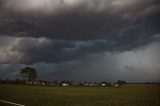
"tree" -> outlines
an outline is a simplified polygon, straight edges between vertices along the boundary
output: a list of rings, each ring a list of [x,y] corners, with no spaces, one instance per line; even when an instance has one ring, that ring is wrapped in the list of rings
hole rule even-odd
[[[107,84],[107,82],[106,81],[102,81],[101,84]]]
[[[32,81],[34,81],[36,79],[37,75],[36,69],[31,67],[26,67],[22,69],[21,69],[20,73],[24,76],[23,77],[27,78],[27,82]]]
[[[126,81],[119,80],[118,79],[117,84],[121,86],[124,84],[126,84]]]

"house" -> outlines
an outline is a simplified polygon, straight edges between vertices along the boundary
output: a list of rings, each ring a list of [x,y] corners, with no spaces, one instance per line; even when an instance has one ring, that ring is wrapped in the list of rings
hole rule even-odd
[[[66,83],[63,83],[62,86],[70,86]]]
[[[51,87],[52,86],[53,86],[57,85],[53,82],[50,82]]]
[[[42,82],[42,85],[45,85],[45,82]]]
[[[89,86],[94,87],[97,85],[93,83],[92,83],[90,84],[89,85]]]
[[[101,86],[106,86],[106,84],[102,84]]]
[[[119,84],[114,84],[115,87],[119,87]]]
[[[40,83],[37,82],[33,82],[34,85],[38,85]]]

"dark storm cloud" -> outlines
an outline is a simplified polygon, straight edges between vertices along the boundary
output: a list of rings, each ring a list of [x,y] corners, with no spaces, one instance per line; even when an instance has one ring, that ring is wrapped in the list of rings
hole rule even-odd
[[[78,60],[70,61],[56,64],[54,63],[49,63],[41,62],[33,64],[31,66],[36,68],[38,72],[38,79],[50,80],[52,81],[57,79],[60,80],[64,80],[85,81],[101,81],[105,80],[106,81],[110,81],[114,82],[120,79],[125,80],[128,82],[134,82],[155,81],[159,81],[160,69],[160,59],[159,55],[160,51],[160,44],[158,43],[153,43],[142,48],[134,51],[119,52],[115,53],[110,52],[106,52],[95,54],[89,55],[84,58],[82,58]],[[2,65],[0,65],[1,70],[0,73],[1,78],[7,78],[9,75],[12,79],[14,77],[19,78],[21,78],[17,76],[19,75],[17,71],[18,71],[23,67],[26,65],[6,64]],[[133,72],[132,70],[131,72],[128,68],[124,68],[127,67],[125,66],[134,68]]]
[[[103,52],[107,50],[114,50],[115,47],[113,47],[114,43],[114,42],[109,41],[105,40],[97,40],[79,41],[61,40],[50,40],[46,38],[16,38],[18,39],[15,44],[12,44],[10,51],[11,52],[16,52],[19,57],[15,62],[26,64],[31,64],[39,62],[45,62],[50,63],[54,62],[56,63],[60,63],[68,61],[73,61],[73,60],[82,58],[86,56],[91,53],[94,53]]]
[[[38,2],[38,0],[32,0],[34,1],[28,0],[29,1],[24,0],[22,1],[18,0],[10,1],[12,0],[7,0],[3,3],[3,11],[6,11],[4,15],[0,25],[1,33],[9,33],[13,35],[20,36],[30,36],[41,37],[43,36],[54,39],[80,40],[99,39],[107,39],[116,37],[124,29],[134,26],[139,28],[132,30],[134,31],[133,36],[137,35],[136,40],[139,39],[140,35],[144,34],[145,37],[149,37],[148,32],[157,33],[160,25],[159,18],[160,18],[159,13],[160,2],[157,0],[144,0],[140,1],[136,0],[135,1],[121,0],[101,0],[103,1],[95,0],[79,0],[75,1],[69,0],[62,0],[58,1],[52,0]],[[126,37],[124,38],[130,38],[132,32],[130,33],[124,33]],[[49,10],[52,12],[47,13],[41,10]],[[43,2],[50,3],[44,5]],[[27,3],[31,5],[27,8]],[[50,7],[46,7],[49,5]]]
[[[19,38],[21,37],[12,37],[2,36],[0,37],[1,45],[0,55],[1,59],[1,63],[7,62],[20,63],[27,64],[31,64],[39,62],[45,62],[50,63],[54,62],[57,63],[62,63],[67,61],[71,61],[84,58],[90,54],[95,54],[107,51],[114,52],[118,51],[122,51],[126,50],[127,47],[120,45],[118,47],[116,42],[103,39],[92,40],[82,41],[61,40],[57,40],[49,39],[42,37],[41,38],[25,37]]]
[[[84,76],[86,80],[93,79],[98,79],[100,78],[105,79],[105,75],[112,80],[117,78],[122,79],[124,78],[129,79],[139,76],[136,80],[140,79],[146,71],[146,76],[151,73],[153,77],[159,74],[159,55],[160,29],[160,0],[85,0],[0,0],[0,69],[2,74],[0,76],[4,76],[5,72],[10,72],[9,69],[17,70],[18,68],[11,68],[16,64],[17,67],[22,67],[23,65],[18,64],[24,64],[34,66],[40,70],[41,78],[48,78],[52,79],[52,76],[62,79],[64,78],[69,79],[70,77],[74,79],[80,79]],[[156,72],[151,72],[148,70],[153,70]],[[42,70],[50,70],[45,72]],[[110,77],[114,75],[114,79]],[[133,69],[133,71],[127,71]],[[100,73],[98,77],[97,73]],[[147,80],[147,77],[143,78]]]
[[[56,80],[54,79],[63,80],[74,80],[72,79],[79,81],[100,81],[104,80],[111,81],[116,81],[119,79],[125,80],[131,82],[141,81],[139,82],[148,81],[159,81],[160,69],[160,56],[159,58],[160,48],[159,43],[154,43],[149,45],[148,45],[139,50],[122,52],[116,53],[107,52],[103,53],[95,54],[90,55],[85,58],[78,60],[76,60],[59,64],[49,63],[51,64],[41,63],[34,64],[35,67],[40,70],[41,75],[43,79],[47,78],[50,80]],[[42,71],[44,70],[49,70],[46,72]]]
[[[62,0],[58,1],[54,0],[46,0],[42,1],[36,0],[25,0],[21,1],[17,0],[1,0],[1,11],[4,11],[1,13],[0,30],[0,35],[16,36],[14,37],[21,39],[17,41],[16,40],[16,44],[12,44],[10,52],[18,57],[15,62],[27,64],[32,64],[37,62],[42,61],[49,63],[54,62],[59,63],[73,60],[81,58],[91,53],[96,53],[108,51],[128,51],[141,46],[145,45],[154,41],[153,36],[159,34],[160,18],[158,9],[159,9],[160,2],[157,0],[144,0],[140,1],[136,0],[135,1],[121,0],[79,0],[75,1],[69,0]],[[3,62],[6,57],[9,57],[3,55]]]
[[[18,40],[10,47],[10,51],[12,54],[15,53],[15,56],[14,55],[9,57],[20,57],[13,62],[16,62],[26,64],[32,64],[40,62],[53,63],[62,63],[68,61],[72,61],[82,59],[90,55],[90,54],[94,54],[106,52],[106,51],[114,53],[119,52],[131,51],[135,49],[142,49],[136,46],[138,45],[145,44],[140,40],[132,44],[132,42],[131,42],[127,44],[118,45],[117,42],[110,41],[102,39],[82,41],[78,41],[62,40],[52,40],[45,38],[17,38]],[[152,39],[154,42],[155,40],[157,41],[160,37],[157,35],[155,35]],[[148,42],[150,42],[146,40],[147,41],[143,40],[143,41]]]
[[[21,68],[25,66],[26,65],[17,64],[3,63],[5,64],[0,64],[0,79],[11,79],[22,78],[19,72]]]

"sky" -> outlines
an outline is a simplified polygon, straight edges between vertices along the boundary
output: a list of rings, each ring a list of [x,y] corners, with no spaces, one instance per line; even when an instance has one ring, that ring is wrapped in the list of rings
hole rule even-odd
[[[137,82],[160,81],[160,0],[0,0],[0,79],[12,79],[21,78],[20,69],[27,66],[36,68],[38,73],[38,79],[51,81],[56,80],[92,81],[109,81],[113,82],[119,80],[124,80],[128,82]]]

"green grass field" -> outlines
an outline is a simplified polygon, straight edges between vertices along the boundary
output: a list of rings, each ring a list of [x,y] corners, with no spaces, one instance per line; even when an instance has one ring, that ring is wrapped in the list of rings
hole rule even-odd
[[[119,88],[111,87],[48,87],[32,86],[28,86],[8,85],[0,85],[0,100],[4,100],[29,106],[160,106],[160,87],[156,86],[147,86],[143,85],[139,86],[124,86]],[[0,102],[0,106],[12,106],[14,105],[9,105],[5,103]]]

